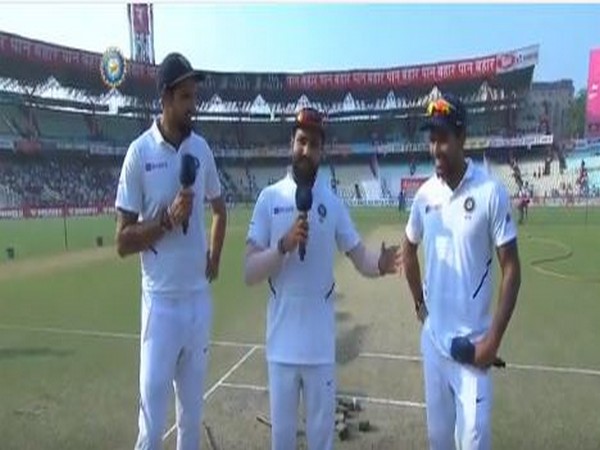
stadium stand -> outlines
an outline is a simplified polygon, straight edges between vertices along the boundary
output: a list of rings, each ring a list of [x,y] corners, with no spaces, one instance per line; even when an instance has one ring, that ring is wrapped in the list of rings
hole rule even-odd
[[[97,115],[96,120],[98,124],[99,134],[103,139],[112,142],[127,145],[135,139],[143,130],[140,121],[134,118],[130,118],[122,116]]]
[[[83,115],[80,113],[65,112],[43,108],[36,108],[32,111],[36,117],[40,133],[40,137],[46,137],[52,139],[65,139],[67,136],[73,140],[86,140],[91,138],[89,130],[85,123]]]
[[[118,177],[119,167],[115,160],[94,161],[87,158],[30,158],[15,157],[8,160],[4,160],[0,166],[0,178],[2,182],[0,190],[4,193],[3,197],[4,207],[16,207],[20,205],[27,205],[43,207],[49,207],[66,205],[73,206],[110,204],[113,200],[116,193],[116,181]]]
[[[412,180],[421,180],[432,172],[425,135],[419,130],[426,104],[448,90],[461,97],[468,107],[470,120],[467,152],[478,162],[483,160],[504,182],[514,196],[525,183],[538,196],[562,195],[577,190],[594,194],[600,185],[600,156],[591,150],[585,155],[586,169],[582,174],[580,165],[582,157],[562,151],[563,143],[555,142],[551,131],[539,125],[523,110],[538,57],[538,46],[461,61],[382,70],[292,74],[226,73],[208,72],[200,90],[195,127],[204,135],[215,153],[222,185],[230,201],[253,201],[260,190],[284,175],[289,158],[290,130],[294,112],[307,104],[322,110],[327,116],[327,163],[323,168],[337,194],[351,203],[378,204],[397,201],[403,186]],[[108,91],[98,75],[101,54],[60,47],[1,32],[0,37],[13,43],[0,52],[0,206],[4,208],[62,205],[112,205],[121,161],[131,141],[145,129],[159,110],[154,87],[155,66],[133,62],[117,94]],[[49,52],[35,51],[40,45]],[[520,115],[529,119],[520,123]]]

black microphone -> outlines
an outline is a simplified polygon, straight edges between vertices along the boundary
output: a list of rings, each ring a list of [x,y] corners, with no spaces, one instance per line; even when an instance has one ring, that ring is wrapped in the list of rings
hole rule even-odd
[[[190,154],[186,153],[182,155],[181,160],[180,172],[179,176],[180,182],[183,188],[187,188],[191,186],[195,183],[196,176],[199,165],[199,160],[194,156]],[[189,223],[187,218],[182,224],[183,233],[187,234]]]
[[[312,207],[313,200],[312,189],[309,185],[297,185],[295,195],[296,209],[300,212],[299,217],[306,221],[308,218],[308,212]],[[306,243],[300,243],[298,249],[300,260],[303,262],[306,254]]]

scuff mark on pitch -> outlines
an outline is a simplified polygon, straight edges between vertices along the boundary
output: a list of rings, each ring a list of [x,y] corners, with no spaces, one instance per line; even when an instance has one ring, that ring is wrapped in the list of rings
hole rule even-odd
[[[337,311],[336,314],[336,321],[339,322],[344,322],[350,320],[353,316],[352,314],[346,311]]]

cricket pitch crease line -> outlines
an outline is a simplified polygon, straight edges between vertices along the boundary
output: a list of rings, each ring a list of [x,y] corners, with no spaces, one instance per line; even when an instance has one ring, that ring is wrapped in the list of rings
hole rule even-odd
[[[581,375],[600,376],[600,370],[571,367],[564,367],[540,365],[532,365],[522,364],[506,363],[506,369],[512,369],[528,371],[534,371],[556,373],[562,373],[574,375]],[[422,362],[422,357],[396,354],[386,353],[380,353],[367,352],[359,354],[359,357],[378,359],[396,360],[401,361]]]
[[[9,330],[46,333],[59,334],[67,334],[105,338],[130,339],[139,339],[139,334],[127,333],[106,332],[100,331],[56,328],[40,327],[32,327],[0,324],[0,330]],[[585,368],[521,364],[507,363],[506,368],[528,371],[535,371],[576,375],[581,375],[600,376],[600,370],[589,369]],[[364,352],[359,354],[359,357],[365,358],[395,360],[402,361],[421,362],[422,358],[418,356],[405,355],[388,353]],[[211,341],[211,345],[224,347],[265,349],[264,344],[230,341]]]
[[[421,408],[425,408],[425,404],[420,402],[416,402],[392,399],[388,398],[378,398],[367,396],[360,396],[356,395],[352,396],[346,395],[337,395],[337,397],[351,400],[354,399],[365,403],[378,404],[388,406],[404,407]],[[231,383],[223,382],[220,387],[233,389],[244,390],[259,392],[267,392],[268,388],[265,386],[246,384]]]
[[[58,334],[67,334],[84,336],[105,338],[126,339],[139,340],[140,334],[130,333],[108,332],[92,330],[86,330],[62,328],[40,327],[33,327],[14,325],[8,325],[0,324],[0,330],[8,330],[45,333]],[[225,347],[248,348],[256,347],[259,349],[265,348],[263,344],[242,342],[216,340],[210,342],[211,345]]]
[[[206,401],[217,389],[223,385],[223,384],[239,367],[247,361],[258,348],[257,346],[253,346],[222,376],[222,377],[207,390],[203,396],[203,400]],[[176,421],[163,436],[163,442],[175,431],[177,426]]]

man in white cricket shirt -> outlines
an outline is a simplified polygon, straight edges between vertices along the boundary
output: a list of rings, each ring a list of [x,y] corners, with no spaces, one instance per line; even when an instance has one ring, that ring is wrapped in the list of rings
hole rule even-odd
[[[416,193],[407,225],[403,253],[403,264],[419,319],[424,322],[421,339],[423,357],[428,436],[431,450],[449,450],[458,447],[464,450],[488,450],[491,445],[492,380],[490,371],[515,306],[520,285],[520,266],[517,247],[517,231],[511,215],[511,203],[505,188],[463,155],[466,132],[466,111],[463,104],[453,96],[448,95],[428,105],[426,128],[430,130],[430,150],[435,162],[435,173]],[[498,306],[492,319],[490,312],[493,286],[492,266],[494,250],[502,270]],[[424,245],[425,275],[422,285],[416,248],[422,241]]]
[[[181,54],[172,53],[165,58],[158,71],[157,82],[162,104],[162,115],[128,149],[120,176],[116,201],[118,216],[116,235],[117,251],[121,257],[140,252],[142,268],[142,314],[141,323],[139,431],[136,450],[157,450],[162,447],[162,439],[166,424],[168,403],[174,387],[176,402],[178,450],[198,450],[200,445],[200,429],[212,312],[209,283],[217,277],[226,224],[226,211],[214,158],[205,140],[192,130],[192,119],[196,107],[197,83],[202,77]],[[191,186],[181,187],[180,174],[183,154],[196,163],[196,179]],[[209,248],[205,242],[204,198],[211,201],[213,216]]]
[[[327,178],[317,173],[323,152],[324,131],[322,115],[317,111],[306,107],[297,114],[291,138],[292,156],[292,169],[284,178],[263,190],[259,195],[249,227],[245,263],[245,280],[248,285],[267,280],[271,292],[267,314],[266,353],[268,368],[273,450],[296,450],[296,440],[299,398],[301,392],[305,409],[308,450],[329,450],[333,448],[334,436],[336,382],[335,377],[335,298],[334,267],[336,248],[347,255],[361,274],[367,277],[377,277],[396,272],[400,257],[397,246],[386,248],[383,243],[380,251],[370,251],[362,244],[345,205],[333,192]],[[312,204],[306,216],[298,213],[295,197],[299,185],[305,185],[307,178],[312,189]],[[306,252],[303,260],[301,254],[305,245]]]

